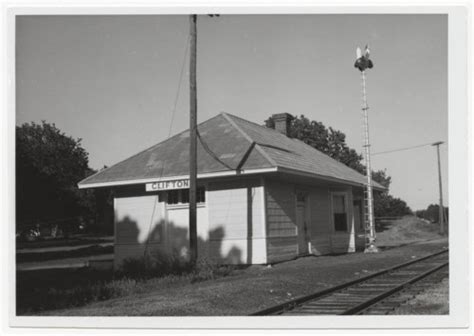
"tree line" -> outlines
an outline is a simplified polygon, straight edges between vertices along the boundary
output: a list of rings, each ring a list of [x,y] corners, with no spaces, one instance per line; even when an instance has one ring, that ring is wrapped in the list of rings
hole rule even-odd
[[[431,204],[425,209],[416,211],[415,214],[417,217],[425,219],[431,222],[432,223],[439,223],[439,205],[437,204]],[[445,222],[449,217],[449,207],[443,207]]]
[[[23,228],[29,228],[43,224],[59,225],[66,233],[80,226],[84,227],[88,226],[93,229],[99,229],[104,221],[109,220],[112,195],[110,190],[79,190],[76,183],[97,171],[89,167],[88,152],[82,147],[81,139],[75,139],[63,133],[55,125],[44,121],[39,124],[34,122],[26,123],[16,127],[16,213],[17,231]]]

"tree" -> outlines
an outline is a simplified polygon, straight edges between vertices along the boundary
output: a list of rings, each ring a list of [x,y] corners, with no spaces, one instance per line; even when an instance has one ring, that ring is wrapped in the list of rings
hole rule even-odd
[[[342,132],[331,127],[327,128],[323,123],[315,121],[311,121],[303,115],[293,117],[291,122],[288,134],[289,138],[296,138],[302,141],[336,160],[341,162],[362,174],[366,174],[366,168],[362,163],[363,156],[355,150],[348,147],[345,141],[346,135]],[[380,171],[372,172],[372,176],[375,181],[380,183],[386,187],[390,184],[390,177],[386,175],[386,171]],[[274,129],[275,124],[271,116],[265,121],[265,126]]]
[[[401,198],[396,198],[389,194],[385,192],[374,195],[374,213],[376,217],[395,217],[407,215],[412,214],[411,209],[407,206],[406,202],[400,199]]]
[[[288,135],[291,138],[296,138],[304,142],[314,148],[354,169],[362,173],[365,173],[365,167],[361,164],[362,156],[353,149],[349,148],[345,142],[345,134],[331,127],[327,128],[323,123],[315,121],[311,121],[303,115],[299,117],[297,116],[292,119]],[[266,127],[275,129],[275,125],[271,116],[265,122]]]
[[[386,188],[386,190],[378,193],[374,193],[374,213],[375,217],[391,217],[402,216],[412,214],[412,210],[407,206],[406,202],[389,194],[389,188],[391,181],[391,177],[386,174],[386,170],[380,170],[372,173],[373,180],[377,182]]]
[[[426,219],[433,223],[439,223],[439,205],[437,204],[430,204],[426,209],[422,210],[417,210],[415,214],[418,217]],[[447,219],[448,217],[449,219],[449,209],[448,207],[444,207],[444,213]]]
[[[346,137],[344,133],[331,127],[327,128],[323,123],[315,121],[311,121],[303,115],[293,117],[288,132],[289,137],[298,139],[362,174],[366,175],[366,167],[362,163],[363,156],[355,150],[348,147],[345,141]],[[384,186],[387,190],[383,192],[374,193],[374,210],[375,216],[399,216],[411,213],[411,210],[403,200],[390,196],[388,191],[391,181],[391,177],[387,175],[386,170],[371,171],[373,180]],[[275,122],[270,116],[265,122],[265,126],[271,128],[275,129]]]
[[[386,188],[388,193],[388,191],[389,187],[391,183],[391,177],[387,175],[385,168],[384,170],[375,171],[372,171],[372,179]],[[364,166],[364,175],[366,170]]]
[[[78,182],[94,172],[88,165],[88,154],[81,144],[81,139],[75,139],[62,133],[55,125],[42,121],[41,125],[31,122],[16,127],[16,210],[17,222],[30,224],[39,221],[93,214],[95,210],[93,195],[93,191],[79,191],[77,187]]]

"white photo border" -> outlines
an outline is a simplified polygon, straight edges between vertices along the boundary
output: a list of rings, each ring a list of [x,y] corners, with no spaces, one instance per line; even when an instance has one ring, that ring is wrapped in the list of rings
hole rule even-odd
[[[275,5],[240,6],[235,4],[225,6],[214,3],[202,6],[184,5],[138,6],[126,3],[115,6],[99,3],[98,6],[64,5],[25,6],[19,5],[5,6],[6,46],[5,50],[6,70],[6,102],[7,112],[4,120],[2,132],[6,146],[4,154],[7,171],[3,183],[5,194],[2,199],[4,220],[3,235],[8,274],[7,287],[9,327],[66,328],[177,329],[323,329],[327,330],[404,329],[468,328],[470,307],[469,305],[471,270],[469,263],[471,230],[468,226],[468,218],[472,219],[468,201],[470,196],[467,181],[471,182],[468,161],[468,130],[469,126],[468,103],[468,57],[470,53],[467,27],[470,21],[467,5],[406,5],[392,6],[368,4],[364,5],[334,5],[308,4],[279,6]],[[14,227],[15,217],[15,146],[14,142],[15,120],[15,17],[20,15],[141,15],[207,13],[227,14],[414,14],[448,14],[448,90],[449,120],[449,176],[450,222],[455,224],[450,227],[449,245],[450,249],[450,314],[445,316],[350,316],[292,317],[37,317],[15,316],[15,255],[14,251],[15,233]]]

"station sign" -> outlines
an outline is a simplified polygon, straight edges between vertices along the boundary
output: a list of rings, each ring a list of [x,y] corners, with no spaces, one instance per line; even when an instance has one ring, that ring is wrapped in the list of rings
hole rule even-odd
[[[163,181],[151,183],[147,183],[146,186],[146,191],[156,191],[169,190],[184,189],[188,189],[189,187],[189,179],[183,179],[181,180]]]

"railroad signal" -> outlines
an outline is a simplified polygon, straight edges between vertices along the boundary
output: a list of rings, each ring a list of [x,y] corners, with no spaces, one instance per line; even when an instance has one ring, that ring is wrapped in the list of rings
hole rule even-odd
[[[370,57],[370,50],[367,44],[363,53],[358,46],[356,50],[356,60],[354,66],[361,71],[362,87],[362,106],[363,124],[364,128],[363,133],[363,146],[365,149],[366,171],[367,181],[366,190],[364,193],[364,205],[365,215],[364,222],[366,241],[365,253],[375,253],[379,251],[375,245],[376,234],[375,230],[374,213],[371,169],[369,133],[368,114],[369,107],[367,103],[366,88],[366,79],[365,70],[373,68],[373,63]]]
[[[357,58],[355,62],[354,67],[358,68],[361,71],[366,71],[364,70],[373,68],[373,63],[371,59],[370,58],[370,50],[368,45],[366,45],[363,55],[360,47],[357,47],[356,52],[356,56]]]

